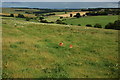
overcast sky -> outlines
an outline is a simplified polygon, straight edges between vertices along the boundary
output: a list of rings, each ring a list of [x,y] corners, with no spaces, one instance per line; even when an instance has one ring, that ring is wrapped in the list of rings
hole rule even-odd
[[[120,0],[0,0],[3,2],[118,2]]]

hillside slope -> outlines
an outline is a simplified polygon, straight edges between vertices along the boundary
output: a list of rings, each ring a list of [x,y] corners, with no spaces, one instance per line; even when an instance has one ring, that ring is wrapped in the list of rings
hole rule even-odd
[[[111,22],[112,23],[116,20],[118,20],[118,15],[114,15],[112,16],[88,16],[79,18],[75,18],[67,19],[64,21],[65,23],[70,24],[76,25],[81,24],[82,26],[86,26],[87,24],[91,24],[93,26],[96,24],[100,24],[104,29],[105,25],[106,25]]]
[[[3,33],[3,78],[47,78],[45,77],[54,78],[113,78],[117,77],[118,65],[117,60],[118,62],[118,49],[117,42],[118,44],[117,37],[117,30],[109,30],[93,28],[87,28],[79,26],[60,25],[54,24],[46,24],[29,22],[20,20],[13,18],[3,18],[3,29],[2,27]],[[61,42],[65,43],[64,44],[61,48],[58,44]],[[73,48],[69,48],[69,44],[73,44]]]

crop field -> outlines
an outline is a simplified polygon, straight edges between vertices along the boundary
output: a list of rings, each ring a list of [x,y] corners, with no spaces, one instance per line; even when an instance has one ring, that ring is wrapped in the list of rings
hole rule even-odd
[[[37,17],[33,14],[24,14],[25,17],[33,18]],[[4,15],[9,16],[11,15],[8,13],[0,13],[0,15]],[[17,15],[19,14],[14,14],[15,17],[19,16]]]
[[[80,15],[83,15],[87,13],[85,12],[67,12],[67,14],[55,15],[57,16],[66,17],[70,17],[70,14],[73,14],[73,17],[76,13],[80,13]]]
[[[91,24],[93,26],[97,23],[102,25],[102,27],[103,27],[110,22],[113,22],[118,19],[118,16],[114,15],[116,16],[113,15],[111,16],[89,16],[78,18],[73,18],[67,19],[63,22],[65,22],[70,25],[71,24],[76,25],[81,24],[81,26],[86,26],[87,24]]]
[[[97,19],[93,17],[92,18],[88,17],[84,18],[69,20],[71,22],[65,21],[71,24],[71,23],[78,24],[75,22],[80,21],[79,23],[83,25],[83,26],[64,25],[54,24],[41,23],[35,22],[31,22],[23,20],[20,20],[16,18],[10,18],[2,17],[2,39],[3,43],[2,44],[3,66],[3,78],[117,78],[118,76],[118,36],[117,38],[118,31],[116,30],[102,29],[94,28],[90,28],[84,27],[86,21],[90,21],[91,25],[95,23],[91,21]],[[111,21],[113,21],[117,16],[106,17],[104,16],[97,16],[98,21],[100,18],[100,23],[103,22],[102,25],[106,24],[105,18]],[[59,46],[59,45],[62,41],[63,45],[64,46]],[[69,48],[69,45],[73,45],[73,48]]]
[[[28,11],[27,12],[39,11],[41,10],[31,9],[25,9],[13,8],[2,8],[2,12],[4,13],[15,14],[27,14],[24,12]],[[1,8],[0,7],[0,9],[1,9]]]
[[[65,12],[55,12],[56,15],[52,16],[45,17],[45,18],[47,21],[51,21],[55,22],[57,20],[61,18],[59,17],[63,17],[63,19],[71,19],[70,14],[73,14],[73,17],[76,13],[80,13],[82,15],[86,13],[87,12],[67,12],[65,15]]]

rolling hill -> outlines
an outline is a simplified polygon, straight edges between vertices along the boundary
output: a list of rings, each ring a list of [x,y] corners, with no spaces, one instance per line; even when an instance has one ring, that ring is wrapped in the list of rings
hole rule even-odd
[[[14,18],[8,18],[2,17],[2,31],[3,29],[2,37],[3,43],[2,47],[3,59],[3,78],[117,78],[118,76],[118,41],[117,37],[118,31],[116,30],[103,29],[93,28],[88,28],[80,26],[65,25],[53,24],[48,24],[33,22],[25,21]],[[63,42],[63,46],[59,46],[59,42]],[[73,47],[74,48],[69,48],[69,47],[72,43]]]

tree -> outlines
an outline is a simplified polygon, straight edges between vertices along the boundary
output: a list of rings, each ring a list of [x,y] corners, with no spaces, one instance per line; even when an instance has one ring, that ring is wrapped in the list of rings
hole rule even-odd
[[[14,17],[14,14],[10,14],[10,17]]]
[[[70,18],[71,17],[74,15],[70,14]]]
[[[75,13],[77,14],[73,17],[80,18],[81,17],[80,13]]]
[[[97,28],[101,28],[103,27],[99,24],[95,24],[94,27]]]

